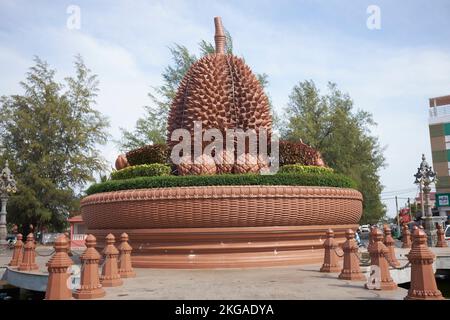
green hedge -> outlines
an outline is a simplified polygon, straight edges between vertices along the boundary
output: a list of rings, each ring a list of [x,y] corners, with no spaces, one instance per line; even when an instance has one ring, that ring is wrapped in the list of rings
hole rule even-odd
[[[143,177],[135,178],[124,180],[112,180],[92,185],[86,191],[87,195],[104,192],[123,190],[153,188],[170,187],[208,186],[251,185],[283,185],[306,186],[328,186],[333,187],[356,188],[355,182],[349,178],[340,174],[333,173],[321,174],[304,173],[298,174],[285,174],[279,173],[274,175],[239,174],[231,174],[207,176],[165,176]]]
[[[290,165],[285,165],[280,168],[279,172],[282,173],[303,173],[322,174],[329,174],[334,172],[335,171],[331,168],[327,167],[311,166],[307,166],[299,164],[294,164]]]
[[[170,166],[164,164],[155,163],[151,164],[148,164],[131,166],[111,173],[111,180],[120,180],[134,178],[138,177],[157,176],[166,176],[170,174],[171,170]]]

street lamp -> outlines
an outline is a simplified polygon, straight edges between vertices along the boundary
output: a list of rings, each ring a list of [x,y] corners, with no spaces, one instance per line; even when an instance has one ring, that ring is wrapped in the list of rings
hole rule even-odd
[[[9,168],[8,160],[6,160],[4,169],[2,170],[0,178],[0,198],[1,202],[0,221],[0,247],[5,247],[7,243],[6,238],[7,237],[6,218],[7,211],[6,210],[7,202],[10,194],[17,191],[16,185],[16,181],[14,180],[14,176]]]
[[[430,199],[429,195],[431,190],[430,185],[431,183],[435,183],[437,181],[436,176],[436,172],[433,171],[431,166],[426,162],[424,154],[422,154],[422,161],[419,168],[417,172],[414,176],[416,179],[414,183],[419,184],[425,198],[423,207],[425,212],[422,211],[422,219],[424,219],[425,224],[424,228],[427,235],[428,246],[433,246],[436,242],[437,238],[436,229],[432,217],[432,209],[429,203]]]

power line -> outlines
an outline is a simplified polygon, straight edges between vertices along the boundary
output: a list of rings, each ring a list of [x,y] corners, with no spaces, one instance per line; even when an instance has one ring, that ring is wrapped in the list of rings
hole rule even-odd
[[[416,188],[410,188],[406,189],[402,189],[389,191],[382,192],[379,194],[397,193],[397,194],[402,193],[410,192],[415,191],[418,189]]]

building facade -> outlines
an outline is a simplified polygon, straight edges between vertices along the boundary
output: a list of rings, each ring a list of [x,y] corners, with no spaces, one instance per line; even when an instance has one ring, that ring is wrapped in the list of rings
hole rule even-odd
[[[429,99],[429,128],[432,153],[433,168],[436,171],[438,180],[436,184],[436,204],[438,207],[441,216],[450,216],[450,95]]]

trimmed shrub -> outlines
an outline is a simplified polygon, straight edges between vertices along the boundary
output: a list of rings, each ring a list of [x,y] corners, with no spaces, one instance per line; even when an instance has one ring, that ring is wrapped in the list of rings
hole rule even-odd
[[[301,142],[279,141],[279,158],[280,166],[292,164],[309,165],[309,166],[317,164],[317,160],[320,156],[320,154],[317,150],[306,144]]]
[[[173,187],[206,186],[252,185],[282,185],[305,186],[321,186],[351,188],[356,188],[355,182],[349,178],[343,175],[334,173],[318,174],[306,173],[288,174],[279,173],[274,175],[236,174],[229,174],[206,176],[165,176],[141,177],[123,180],[112,180],[92,185],[86,191],[87,195],[104,192],[123,190],[152,188]]]
[[[280,168],[279,173],[299,173],[299,174],[303,173],[322,174],[327,174],[335,172],[332,168],[326,167],[313,166],[297,164],[293,164],[291,165],[285,165]]]
[[[168,147],[164,144],[156,144],[152,145],[147,145],[137,149],[132,150],[126,153],[126,157],[130,165],[132,166],[144,164],[163,163],[167,163],[168,153]]]
[[[134,178],[138,177],[159,176],[165,176],[170,175],[171,171],[170,166],[164,164],[157,163],[147,164],[131,166],[111,173],[111,180],[120,180]]]

